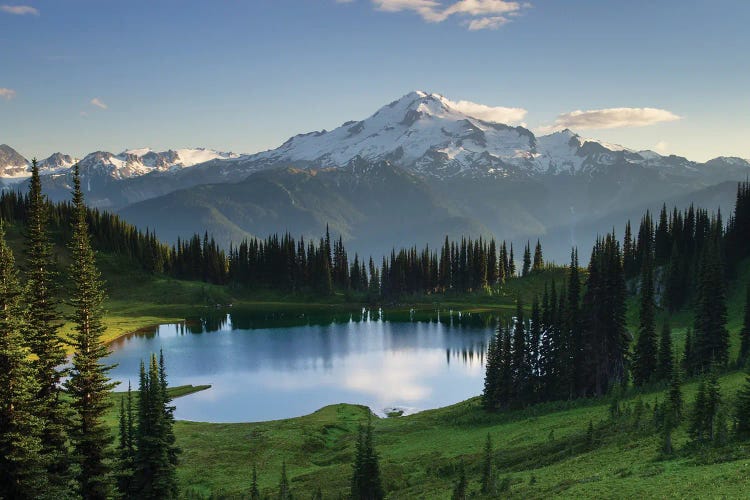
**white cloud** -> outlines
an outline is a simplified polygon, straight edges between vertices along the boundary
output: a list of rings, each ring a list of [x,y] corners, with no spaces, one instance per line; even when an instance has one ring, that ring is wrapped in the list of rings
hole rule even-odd
[[[0,87],[0,98],[5,98],[3,99],[10,100],[16,97],[16,91],[12,89]]]
[[[441,1],[433,0],[372,0],[379,11],[392,12],[411,11],[417,13],[423,20],[433,23],[440,23],[453,16],[459,16],[468,18],[463,24],[470,30],[495,29],[509,22],[509,16],[519,15],[523,9],[530,7],[530,4],[506,0],[461,0],[451,3],[445,4]]]
[[[665,141],[659,141],[653,146],[653,150],[658,153],[661,154],[667,154],[669,150],[669,144]]]
[[[102,109],[107,109],[108,107],[100,98],[96,97],[92,99],[91,98],[90,104],[91,104]]]
[[[33,7],[24,5],[0,5],[0,10],[6,13],[17,15],[33,15],[37,16],[40,14],[39,10]]]
[[[489,106],[468,101],[463,100],[455,102],[445,99],[448,105],[465,114],[485,121],[507,124],[520,124],[527,113],[527,110],[520,108],[514,108],[495,106]]]
[[[681,117],[669,111],[656,108],[623,108],[625,107],[583,111],[579,110],[559,115],[553,124],[539,127],[539,132],[546,133],[567,128],[576,130],[593,129],[602,129],[638,127],[679,120]]]
[[[486,17],[474,19],[468,22],[467,26],[470,31],[473,31],[485,29],[496,29],[504,25],[509,22],[508,18],[501,16],[494,16],[492,17]]]

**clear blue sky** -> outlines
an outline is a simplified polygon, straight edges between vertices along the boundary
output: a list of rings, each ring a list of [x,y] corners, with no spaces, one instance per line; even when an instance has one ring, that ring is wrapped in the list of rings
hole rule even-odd
[[[516,3],[499,0],[110,0],[0,0],[0,139],[27,156],[44,157],[57,150],[79,156],[98,149],[116,152],[135,147],[173,148],[199,146],[249,153],[277,146],[294,133],[333,128],[347,120],[365,118],[381,106],[416,88],[442,94],[451,99],[527,109],[524,122],[533,130],[556,124],[559,116],[577,110],[652,107],[681,117],[637,127],[608,122],[615,115],[604,113],[605,127],[580,130],[583,135],[638,148],[655,148],[701,161],[721,154],[750,157],[750,0],[532,0]]]

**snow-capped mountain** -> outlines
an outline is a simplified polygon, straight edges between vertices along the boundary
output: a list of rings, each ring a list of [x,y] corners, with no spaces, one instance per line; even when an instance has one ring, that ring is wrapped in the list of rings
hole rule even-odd
[[[203,148],[170,150],[162,152],[157,152],[147,148],[127,150],[117,155],[107,152],[100,151],[89,154],[80,161],[79,165],[83,176],[90,175],[103,175],[116,180],[126,179],[140,176],[155,172],[169,172],[191,167],[197,164],[213,160],[222,160],[238,158],[238,154],[220,152]]]
[[[30,163],[15,150],[6,144],[2,144],[0,147],[0,176],[8,182],[11,182],[16,179],[21,180],[27,177],[26,172]]]
[[[68,170],[76,163],[77,159],[69,155],[66,155],[58,152],[39,162],[38,165],[40,171],[40,175],[48,175],[60,173]]]
[[[500,177],[566,173],[574,174],[621,163],[656,167],[664,157],[652,151],[639,152],[620,146],[584,138],[567,129],[562,131],[538,137],[531,131],[521,126],[509,126],[473,116],[454,102],[438,94],[414,91],[387,105],[365,120],[348,122],[333,130],[308,133],[294,136],[276,149],[241,158],[237,162],[240,172],[249,172],[280,164],[301,163],[313,167],[343,167],[356,157],[371,161],[385,160],[416,174],[433,178],[466,177]],[[671,162],[671,168],[680,163],[686,167],[693,163],[683,158],[681,162]]]
[[[83,176],[102,176],[117,180],[132,178],[155,172],[170,172],[215,160],[239,159],[239,154],[221,152],[203,148],[170,150],[162,152],[154,151],[148,148],[127,150],[119,154],[101,151],[89,154],[80,160],[58,152],[39,162],[40,175],[55,175],[68,173],[75,163],[78,162]],[[1,145],[0,150],[0,178],[7,183],[19,182],[29,177],[31,163],[7,145]]]

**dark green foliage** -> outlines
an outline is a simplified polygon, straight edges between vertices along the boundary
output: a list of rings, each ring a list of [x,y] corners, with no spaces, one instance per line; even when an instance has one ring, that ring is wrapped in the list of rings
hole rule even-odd
[[[351,489],[351,498],[358,500],[379,500],[385,497],[380,474],[379,459],[373,443],[373,428],[369,419],[366,425],[360,425],[358,433],[358,437],[355,449],[355,460],[353,466],[353,471]]]
[[[0,498],[15,499],[36,498],[47,490],[46,475],[41,436],[44,422],[38,416],[37,396],[39,391],[39,385],[36,379],[37,372],[30,362],[30,350],[24,346],[22,334],[22,310],[18,277],[13,255],[5,240],[4,228],[0,221]]]
[[[531,259],[530,244],[528,241],[524,249],[522,266],[522,270],[521,277],[526,276],[530,273],[531,269],[531,264],[532,266]]]
[[[657,340],[655,324],[655,318],[656,308],[654,296],[654,284],[652,256],[646,255],[643,259],[643,267],[641,279],[640,302],[640,318],[638,338],[635,346],[633,364],[633,381],[636,386],[643,386],[653,379],[657,370]]]
[[[481,492],[486,495],[490,495],[496,493],[496,480],[494,471],[492,443],[490,435],[488,432],[483,452],[481,484]]]
[[[24,323],[25,337],[36,359],[35,366],[39,388],[37,396],[38,409],[37,416],[43,420],[42,444],[44,457],[47,462],[49,479],[48,492],[54,496],[64,496],[69,494],[70,466],[66,429],[69,425],[69,412],[60,393],[60,382],[63,374],[59,368],[65,364],[66,354],[62,341],[58,334],[61,322],[56,295],[56,284],[55,261],[48,227],[49,205],[42,191],[37,162],[33,160],[27,203],[27,215],[25,221],[25,251],[26,255],[24,301],[26,305]]]
[[[135,445],[136,437],[131,387],[129,383],[126,397],[121,397],[119,418],[118,449],[117,484],[117,488],[123,498],[137,498],[137,493],[134,482],[136,451]]]
[[[691,417],[689,433],[694,443],[714,442],[717,436],[717,418],[721,405],[721,397],[720,390],[715,372],[713,370],[702,378],[696,397]]]
[[[683,399],[681,385],[681,375],[678,367],[674,366],[670,375],[668,398],[666,412],[670,417],[670,421],[672,425],[677,426],[681,421],[683,413]]]
[[[748,285],[746,296],[746,300],[743,325],[740,335],[740,346],[739,359],[741,364],[746,363],[750,354],[750,285]]]
[[[729,334],[726,327],[727,319],[727,312],[724,277],[724,271],[719,252],[719,242],[708,245],[702,256],[698,277],[699,281],[695,310],[695,318],[694,322],[695,334],[694,342],[696,367],[703,371],[712,365],[723,366],[728,362]]]
[[[141,368],[139,388],[140,393],[137,430],[135,442],[136,446],[134,465],[134,491],[136,497],[148,499],[177,498],[176,470],[178,449],[176,448],[173,430],[173,408],[166,390],[166,376],[163,355],[158,362],[156,356],[152,355],[147,368],[145,364],[141,362]]]
[[[673,364],[672,339],[671,329],[669,322],[665,322],[662,328],[659,340],[659,346],[657,360],[656,378],[661,381],[669,379],[674,369]]]
[[[539,240],[538,240],[535,248],[532,267],[531,269],[533,273],[534,272],[542,271],[544,268],[544,262],[541,244]]]
[[[502,368],[502,330],[499,325],[497,332],[490,341],[486,357],[485,370],[484,388],[482,396],[482,402],[485,409],[489,410],[496,409],[498,402],[498,394],[500,386],[500,372]]]
[[[72,311],[70,319],[74,326],[71,342],[74,352],[70,377],[66,384],[77,418],[71,432],[75,456],[79,469],[78,473],[79,493],[84,499],[107,498],[111,493],[111,444],[113,439],[103,418],[110,407],[108,393],[116,384],[111,383],[107,374],[112,367],[101,363],[110,353],[101,338],[104,333],[102,303],[104,299],[103,285],[91,245],[78,167],[74,169],[74,190],[73,201],[74,221],[71,245],[72,261],[70,272],[73,285],[70,303]]]
[[[452,494],[452,500],[466,500],[467,498],[468,482],[466,474],[465,466],[462,461],[459,466],[459,476],[457,480],[454,485],[454,488]]]
[[[513,402],[521,407],[528,398],[530,372],[528,362],[526,343],[526,330],[523,315],[523,307],[519,298],[516,302],[517,306],[514,321],[512,341],[511,371],[513,379],[512,390],[513,388]]]
[[[748,374],[745,384],[738,392],[735,402],[736,433],[740,439],[746,439],[750,438],[750,374]]]
[[[279,483],[279,487],[278,500],[292,500],[292,496],[286,470],[286,463],[285,460],[282,464],[282,468],[281,475]]]
[[[251,482],[249,496],[251,500],[260,500],[260,494],[257,473],[257,469],[256,465],[253,465]]]
[[[592,252],[583,303],[581,322],[583,329],[576,380],[577,396],[602,395],[625,380],[625,360],[629,339],[625,327],[626,289],[620,247],[614,235],[611,234],[597,241]]]

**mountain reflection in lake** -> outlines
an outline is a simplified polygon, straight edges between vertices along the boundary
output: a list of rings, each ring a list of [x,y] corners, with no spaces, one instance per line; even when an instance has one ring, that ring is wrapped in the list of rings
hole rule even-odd
[[[186,323],[166,325],[121,339],[112,345],[114,351],[109,360],[119,365],[111,372],[114,379],[137,386],[140,361],[163,348],[170,385],[211,384],[211,389],[175,400],[177,419],[217,422],[261,421],[303,415],[329,404],[345,402],[365,405],[382,415],[387,408],[399,408],[409,412],[448,405],[479,394],[482,390],[484,353],[493,330],[491,318],[447,315],[431,321],[391,321],[365,312],[352,315],[314,317],[301,313],[265,313],[220,315]],[[415,313],[408,313],[408,318],[415,319]]]

